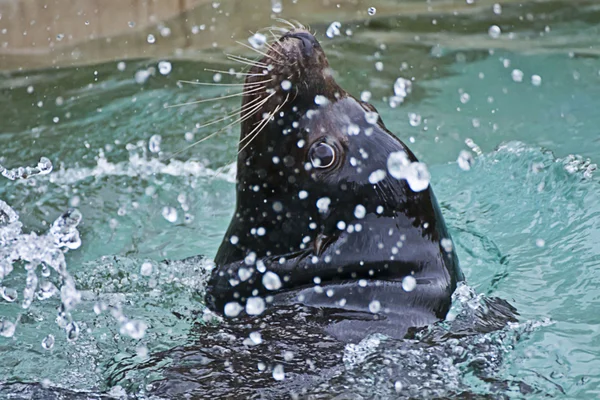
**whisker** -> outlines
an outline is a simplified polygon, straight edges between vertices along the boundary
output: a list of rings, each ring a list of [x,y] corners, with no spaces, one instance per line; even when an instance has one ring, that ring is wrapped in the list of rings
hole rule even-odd
[[[258,104],[256,105],[248,112],[243,116],[238,119],[219,129],[186,147],[171,154],[170,159],[179,154],[207,140],[213,137],[222,132],[228,128],[240,122],[242,122],[249,118],[252,115],[252,111],[257,110],[276,93],[273,93],[266,98]]]
[[[244,85],[252,86],[256,86],[260,84],[266,83],[271,81],[273,79],[269,79],[269,80],[262,81],[245,84],[245,83],[222,83],[200,82],[183,80],[179,80],[178,83],[192,84],[194,85],[215,86],[246,86]]]
[[[294,24],[287,20],[283,18],[275,18],[274,20],[288,25],[292,27],[292,29],[297,29],[297,28]]]
[[[253,74],[249,73],[239,72],[236,71],[234,75],[249,76],[265,76],[265,74]],[[230,74],[231,75],[230,71],[228,71],[218,70],[205,68],[204,71],[211,72],[226,74]]]
[[[238,152],[239,155],[258,135],[270,120],[286,103],[289,98],[289,93],[285,99],[268,117],[264,118],[262,122],[245,137],[250,137],[250,139]],[[246,139],[240,140],[240,144]]]
[[[211,125],[234,117],[242,113],[244,108],[247,107],[260,100],[260,97],[257,97],[244,105],[236,109],[232,110],[232,113],[227,115],[224,117],[216,119],[201,125],[196,126],[197,130]]]
[[[251,46],[239,41],[237,41],[235,42],[254,51],[259,54],[260,54],[269,59],[273,62],[277,64],[281,64],[281,63],[275,60],[269,55],[266,53],[260,51]]]
[[[268,64],[262,62],[257,60],[253,60],[240,56],[231,54],[227,54],[227,58],[234,61],[243,61],[246,63],[251,63],[251,65],[256,66],[268,67]]]
[[[289,20],[297,25],[299,29],[307,30],[306,29],[306,28],[302,23],[297,20],[293,19]]]
[[[214,98],[204,99],[196,101],[185,103],[175,105],[171,105],[164,107],[166,108],[170,108],[182,106],[202,103],[211,101],[215,101],[244,95],[256,92],[265,88],[261,86],[261,87],[254,88],[248,91],[246,91],[229,95]]]
[[[238,59],[231,57],[227,57],[231,60],[239,63],[248,65],[252,67],[264,68],[268,69],[269,67],[270,66],[260,63],[260,64],[252,62],[241,60],[243,59]]]

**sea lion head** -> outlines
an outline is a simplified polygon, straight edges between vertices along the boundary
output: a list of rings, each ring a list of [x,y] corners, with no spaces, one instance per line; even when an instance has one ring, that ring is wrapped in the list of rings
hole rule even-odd
[[[402,317],[406,323],[399,335],[409,326],[420,326],[444,317],[449,308],[451,294],[462,277],[446,226],[431,188],[426,168],[398,138],[389,132],[373,106],[352,96],[337,84],[322,47],[311,33],[303,29],[294,29],[269,46],[264,56],[248,72],[244,90],[242,124],[237,165],[237,201],[234,215],[215,259],[216,266],[209,284],[207,298],[210,307],[220,312],[227,306],[236,313],[245,307],[250,314],[273,302],[293,302],[354,312],[372,312],[389,320],[393,315]]]

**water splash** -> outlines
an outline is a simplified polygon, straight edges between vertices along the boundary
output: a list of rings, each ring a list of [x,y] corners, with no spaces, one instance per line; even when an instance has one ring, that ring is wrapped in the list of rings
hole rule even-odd
[[[54,284],[47,280],[53,270],[57,275],[61,283],[60,290],[61,305],[57,319],[58,326],[65,329],[68,340],[73,340],[77,337],[72,333],[78,331],[77,326],[72,320],[70,312],[81,301],[81,294],[76,288],[75,283],[68,271],[64,254],[81,246],[81,240],[77,227],[81,221],[83,215],[76,209],[70,209],[54,221],[47,234],[39,235],[33,232],[28,234],[22,232],[22,224],[16,211],[11,208],[6,202],[0,199],[0,281],[4,281],[9,274],[18,266],[23,266],[27,272],[22,296],[23,300],[21,304],[23,309],[28,309],[36,298],[41,301],[46,300],[59,291]],[[19,167],[8,171],[2,167],[2,175],[12,180],[23,179],[36,175],[46,175],[52,171],[52,163],[47,158],[42,157],[37,167]],[[15,288],[2,287],[2,297],[9,302],[16,302],[18,295]],[[3,320],[3,336],[13,336],[16,324]],[[38,268],[41,272],[41,280],[37,273]]]

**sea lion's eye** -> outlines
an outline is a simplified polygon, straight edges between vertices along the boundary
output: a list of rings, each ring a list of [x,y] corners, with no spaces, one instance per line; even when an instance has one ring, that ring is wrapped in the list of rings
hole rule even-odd
[[[331,166],[335,162],[336,156],[334,147],[324,142],[320,142],[313,145],[309,151],[309,157],[313,167],[316,168],[327,168]]]

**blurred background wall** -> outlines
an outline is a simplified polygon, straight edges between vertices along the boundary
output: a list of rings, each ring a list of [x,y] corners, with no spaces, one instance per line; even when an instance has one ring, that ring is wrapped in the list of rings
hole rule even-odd
[[[197,49],[238,47],[236,40],[245,41],[255,29],[272,25],[274,17],[297,19],[306,24],[321,23],[325,26],[334,21],[367,20],[369,7],[376,6],[378,17],[396,13],[407,14],[447,12],[454,9],[464,12],[481,7],[490,7],[498,0],[480,0],[474,1],[457,0],[223,0],[0,0],[0,70],[19,70],[98,63],[104,61],[134,58],[181,57],[193,58]],[[503,4],[515,1],[505,0]],[[281,11],[276,7],[281,3]]]

